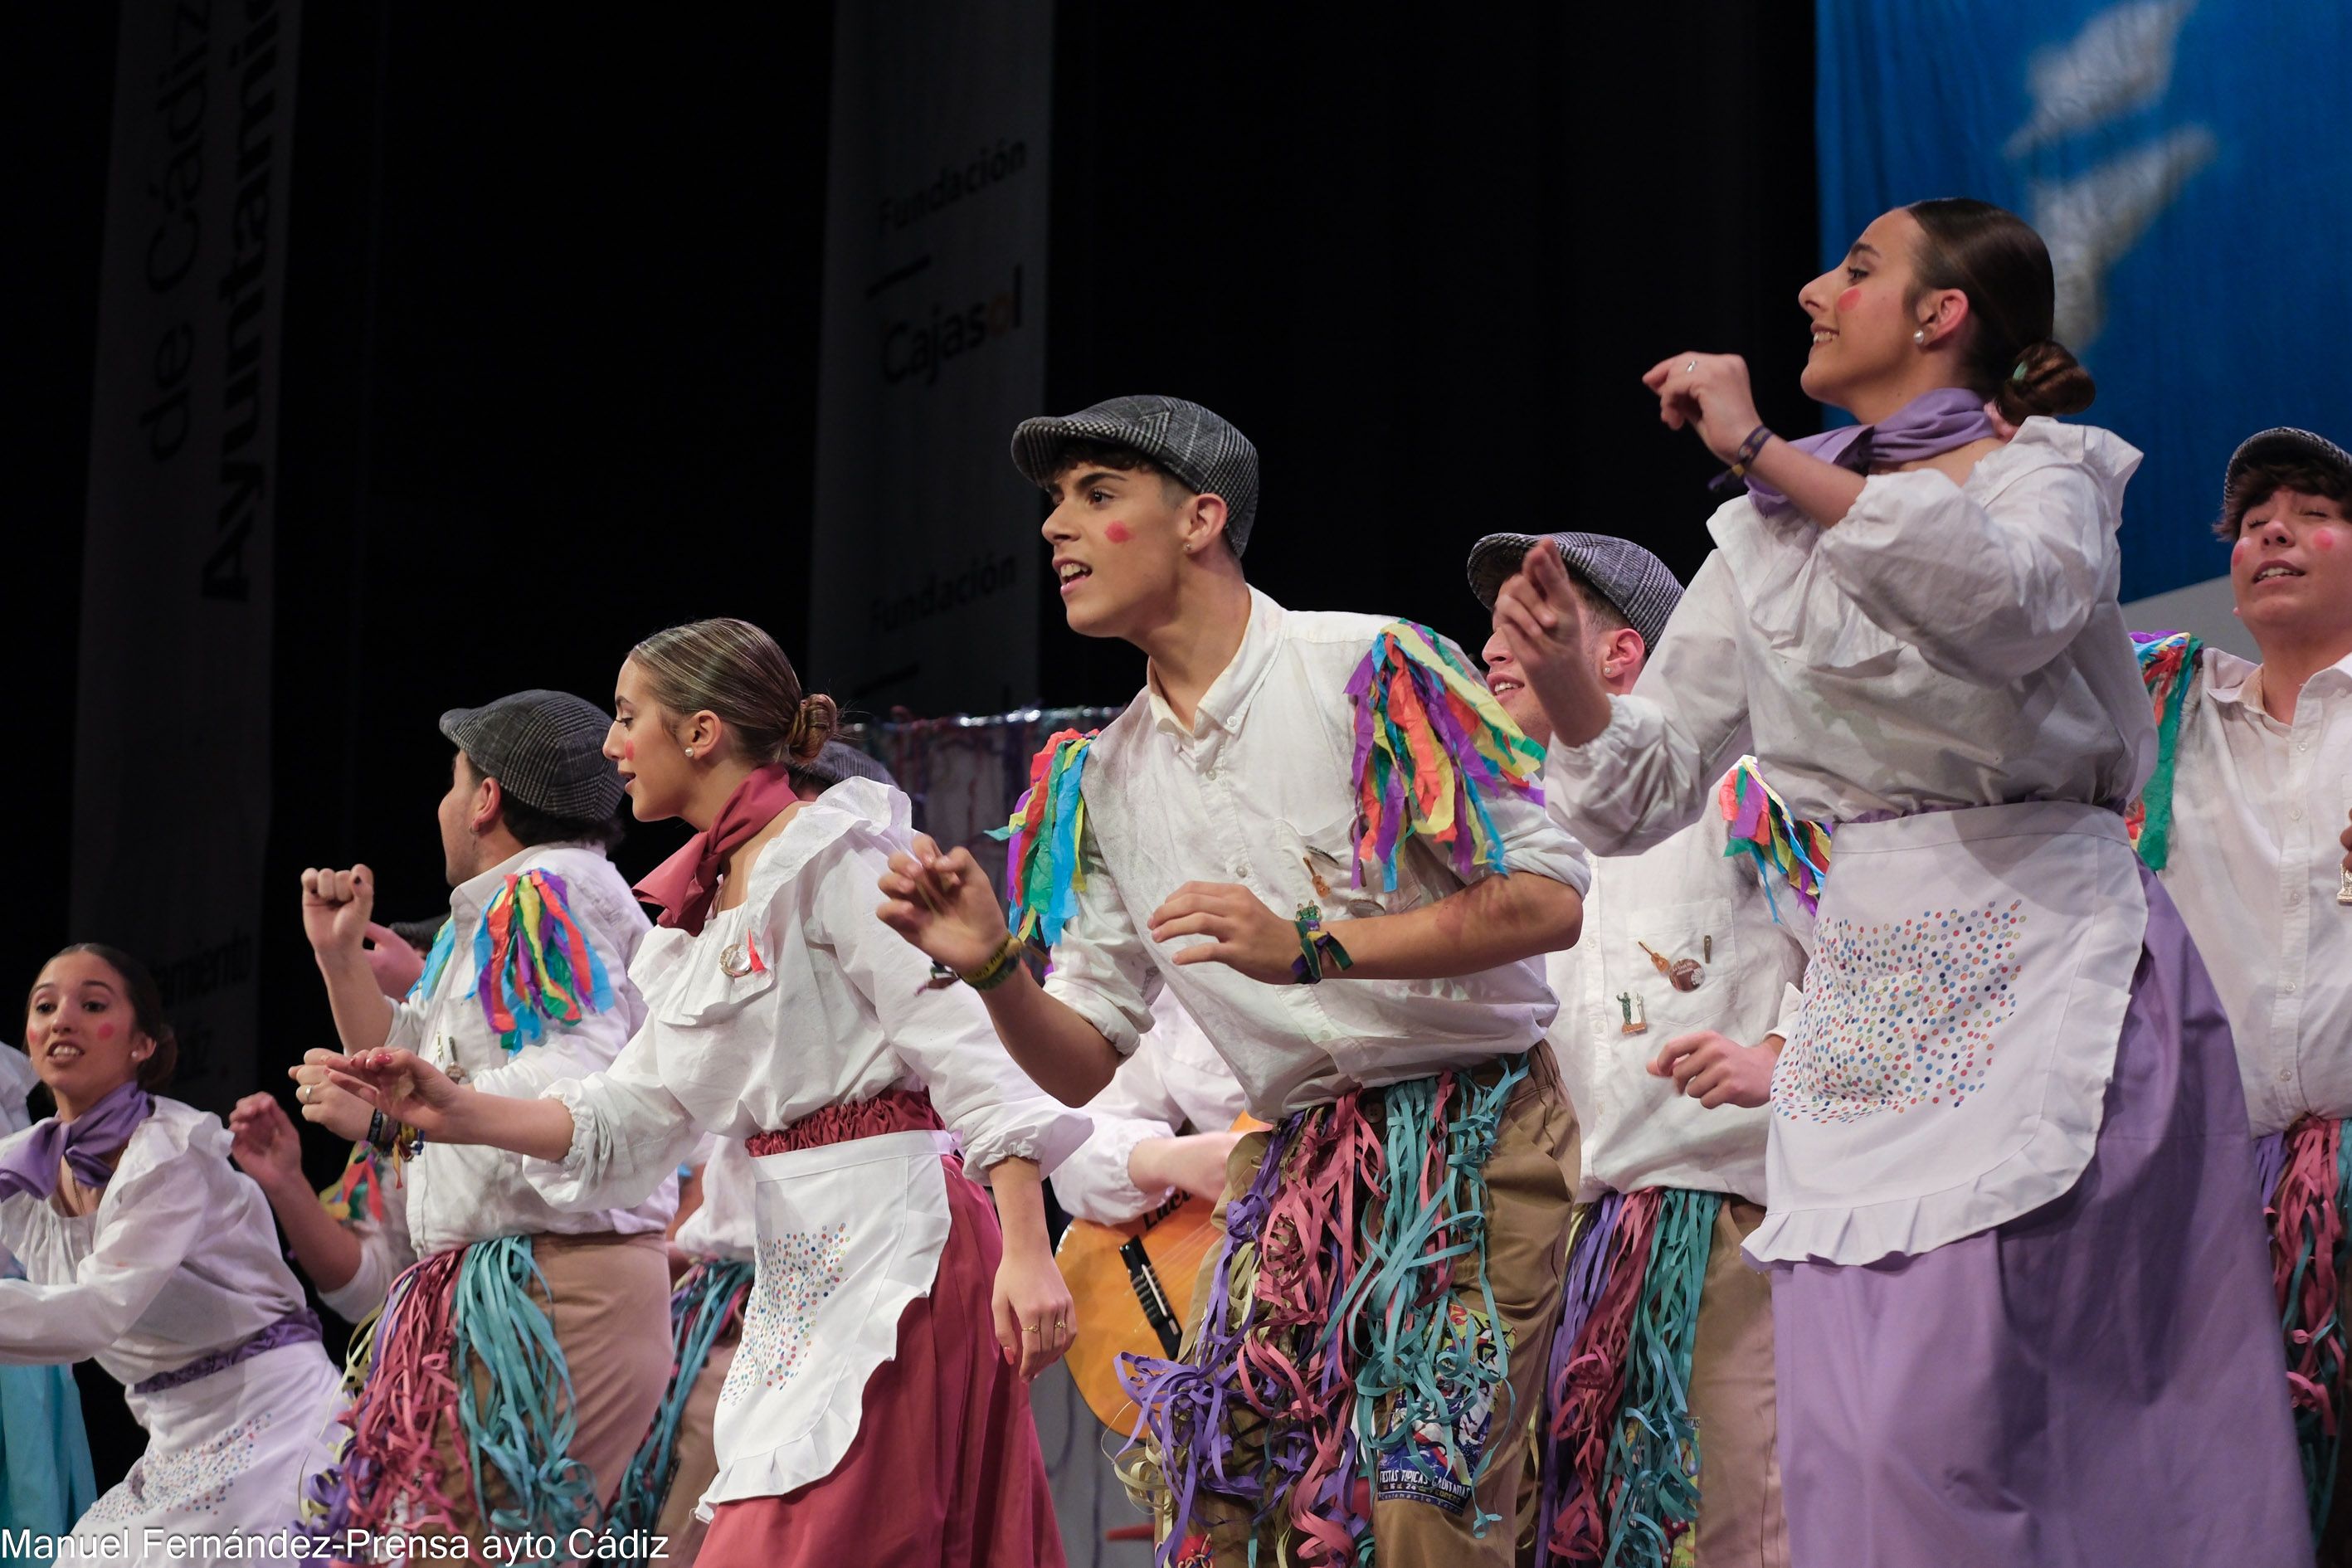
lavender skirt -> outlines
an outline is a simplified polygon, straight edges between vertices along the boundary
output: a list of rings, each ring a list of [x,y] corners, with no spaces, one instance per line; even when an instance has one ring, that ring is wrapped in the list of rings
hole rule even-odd
[[[2093,1158],[2073,1191],[2032,1214],[1921,1255],[1864,1266],[1784,1264],[1772,1269],[1780,1453],[1793,1568],[2098,1568],[2229,1563],[2233,1568],[2286,1568],[2313,1562],[2242,1088],[2227,1021],[2192,942],[2163,889],[2143,869],[2149,921]]]

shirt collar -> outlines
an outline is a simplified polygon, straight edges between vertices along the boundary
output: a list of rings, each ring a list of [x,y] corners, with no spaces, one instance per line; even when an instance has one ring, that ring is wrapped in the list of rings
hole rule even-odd
[[[2207,650],[2207,694],[2217,705],[2233,703],[2262,713],[2263,666],[2217,647]],[[2308,692],[2324,681],[2339,686],[2352,682],[2352,655],[2313,675],[2303,689]]]
[[[1252,587],[1248,620],[1241,645],[1197,704],[1194,726],[1189,731],[1164,699],[1155,669],[1148,669],[1146,691],[1156,729],[1182,738],[1199,734],[1203,724],[1230,731],[1237,728],[1254,693],[1268,669],[1281,640],[1285,610],[1266,595]]]
[[[503,887],[506,878],[535,863],[548,865],[562,874],[562,868],[555,858],[560,853],[586,853],[604,858],[602,850],[582,843],[529,845],[505,861],[462,882],[451,890],[450,914],[462,929],[476,919]]]

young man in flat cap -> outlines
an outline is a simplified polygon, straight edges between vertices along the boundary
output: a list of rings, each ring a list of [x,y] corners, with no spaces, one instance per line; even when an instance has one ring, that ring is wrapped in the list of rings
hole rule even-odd
[[[529,1516],[499,1531],[564,1533],[595,1522],[655,1413],[669,1373],[669,1279],[664,1233],[675,1205],[675,1184],[632,1208],[583,1215],[551,1208],[521,1176],[520,1157],[479,1146],[414,1147],[414,1140],[307,1067],[295,1070],[302,1112],[373,1149],[345,1186],[349,1223],[337,1224],[303,1186],[292,1129],[269,1096],[251,1097],[237,1109],[236,1153],[270,1196],[296,1255],[331,1308],[356,1322],[383,1309],[368,1384],[355,1409],[335,1520],[365,1528],[444,1526],[479,1539],[485,1532],[469,1472],[489,1509]],[[441,717],[439,730],[456,749],[437,817],[451,894],[448,916],[407,999],[387,1001],[362,947],[375,893],[368,867],[304,871],[302,912],[345,1053],[388,1045],[418,1053],[493,1092],[519,1096],[608,1067],[645,1016],[626,966],[650,922],[607,855],[622,795],[619,777],[601,754],[610,715],[570,693],[531,689]],[[478,1356],[486,1342],[541,1342],[551,1332],[553,1357],[491,1370]],[[466,1409],[446,1377],[426,1376],[415,1358],[443,1356],[474,1385]],[[456,1342],[428,1342],[415,1327],[430,1320],[451,1325]],[[433,1438],[425,1454],[403,1446],[420,1428]]]
[[[1786,1568],[1789,1546],[1780,1502],[1769,1288],[1739,1257],[1740,1242],[1762,1220],[1769,1077],[1806,968],[1811,913],[1777,871],[1770,889],[1717,812],[1641,855],[1594,859],[1579,944],[1549,956],[1549,977],[1561,1006],[1549,1036],[1578,1122],[1580,1153],[1570,1173],[1589,1216],[1577,1243],[1605,1310],[1562,1323],[1549,1385],[1571,1396],[1544,1412],[1542,1560],[1599,1561],[1635,1531],[1671,1541],[1694,1526],[1699,1568]],[[1595,533],[1491,534],[1473,546],[1467,567],[1471,589],[1486,609],[1531,549],[1555,549],[1584,608],[1581,658],[1609,692],[1630,693],[1683,590],[1664,562],[1632,542]],[[1612,1489],[1595,1466],[1629,1419],[1654,1436],[1657,1462],[1679,1468],[1685,1440],[1696,1447],[1698,1497],[1678,1485]],[[1549,745],[1551,724],[1499,630],[1483,649],[1488,685],[1507,713],[1538,744]],[[1658,1403],[1634,1410],[1627,1371],[1654,1361],[1670,1370]],[[1573,1361],[1584,1365],[1573,1380],[1559,1375]]]
[[[2295,1286],[2282,1301],[2296,1417],[2324,1563],[2352,1562],[2352,1515],[2342,1469],[2346,1341],[2342,1314],[2352,1276],[2339,1150],[2352,1106],[2352,454],[2309,431],[2277,427],[2249,437],[2228,462],[2219,535],[2228,543],[2236,612],[2263,655],[2255,664],[2179,633],[2141,638],[2141,660],[2155,702],[2161,754],[2149,786],[2127,820],[2139,850],[2177,901],[2230,1018],[2272,1221],[2275,1278]]]
[[[1224,1245],[1202,1273],[1202,1313],[1177,1361],[1138,1363],[1129,1384],[1150,1415],[1146,1479],[1183,1563],[1264,1562],[1313,1542],[1339,1557],[1373,1543],[1384,1563],[1510,1563],[1517,1537],[1519,1466],[1559,1304],[1570,1115],[1541,1037],[1555,1010],[1537,957],[1574,942],[1586,873],[1582,853],[1531,797],[1540,752],[1507,721],[1457,650],[1417,628],[1365,616],[1288,612],[1244,581],[1240,560],[1257,510],[1256,451],[1234,426],[1200,405],[1168,397],[1125,397],[1016,430],[1013,460],[1055,502],[1045,526],[1069,625],[1085,635],[1129,640],[1150,658],[1144,691],[1097,737],[1057,736],[1016,819],[1014,931],[971,858],[921,844],[886,878],[884,920],[984,992],[1005,1046],[1040,1084],[1074,1104],[1097,1093],[1135,1044],[1163,986],[1200,1022],[1271,1132],[1244,1137],[1228,1163]],[[1052,948],[1052,975],[1041,985],[1019,961],[1030,934]]]

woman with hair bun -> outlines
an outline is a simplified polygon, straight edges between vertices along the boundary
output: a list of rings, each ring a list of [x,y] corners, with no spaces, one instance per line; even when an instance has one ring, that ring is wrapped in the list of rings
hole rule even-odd
[[[1609,697],[1580,659],[1580,612],[1553,552],[1535,552],[1497,598],[1496,618],[1554,726],[1546,784],[1574,831],[1603,855],[1644,849],[1709,809],[1709,785],[1746,751],[1796,816],[1835,825],[1805,1008],[1771,1075],[1768,1215],[1745,1249],[1772,1277],[1780,1448],[1792,1562],[1873,1564],[2308,1563],[2311,1553],[2276,1345],[2243,1098],[2221,1009],[2175,908],[2131,852],[2121,816],[2156,754],[2150,710],[2116,602],[2120,499],[2140,455],[2111,433],[2049,418],[2087,406],[2093,382],[2052,334],[2053,273],[2038,234],[1984,202],[1937,199],[1885,213],[1799,299],[1812,331],[1804,389],[1859,425],[1790,443],[1759,421],[1739,357],[1677,353],[1644,376],[1670,428],[1692,428],[1745,487],[1710,522],[1716,543],[1632,695]],[[1685,1046],[1675,1041],[1653,1069],[1672,1074]]]
[[[703,1495],[701,1563],[935,1563],[1013,1568],[1063,1560],[1024,1382],[1067,1349],[1072,1306],[1047,1245],[1040,1177],[1086,1136],[1085,1119],[1043,1096],[1005,1054],[976,997],[933,983],[927,962],[873,918],[875,883],[911,837],[908,797],[873,777],[847,777],[822,790],[807,772],[837,722],[831,700],[804,694],[791,664],[763,630],[737,619],[673,627],[636,645],[620,669],[608,744],[639,821],[683,817],[697,834],[637,889],[661,914],[629,967],[650,1008],[647,1022],[608,1069],[521,1100],[486,1095],[403,1053],[311,1054],[345,1086],[440,1143],[486,1143],[522,1153],[532,1182],[555,1204],[594,1208],[650,1189],[695,1149],[704,1130],[746,1143],[755,1174],[756,1272],[740,1342],[713,1418],[718,1476]],[[997,1206],[964,1173],[966,1163],[990,1179]]]
[[[110,947],[85,942],[67,948],[43,966],[28,997],[25,1036],[32,1067],[57,1103],[58,1114],[0,1141],[0,1243],[20,1261],[23,1279],[0,1279],[0,1364],[62,1364],[93,1357],[121,1384],[150,1443],[128,1476],[72,1524],[79,1561],[212,1561],[203,1536],[286,1532],[295,1521],[302,1488],[329,1458],[328,1432],[340,1404],[339,1379],[321,1345],[320,1326],[279,1253],[276,1228],[260,1191],[228,1163],[229,1136],[217,1118],[161,1095],[177,1055],[154,981],[133,957]]]

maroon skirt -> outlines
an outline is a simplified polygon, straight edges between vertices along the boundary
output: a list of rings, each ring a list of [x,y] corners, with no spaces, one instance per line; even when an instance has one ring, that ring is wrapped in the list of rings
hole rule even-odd
[[[944,1568],[1062,1568],[1065,1560],[1029,1401],[1029,1391],[993,1338],[992,1295],[1003,1237],[990,1197],[951,1157],[943,1160],[951,1226],[930,1294],[909,1302],[899,1320],[895,1354],[874,1373],[863,1392],[859,1428],[844,1458],[828,1476],[782,1496],[734,1500],[718,1505],[697,1560],[701,1568],[845,1568],[850,1564],[938,1564]]]

